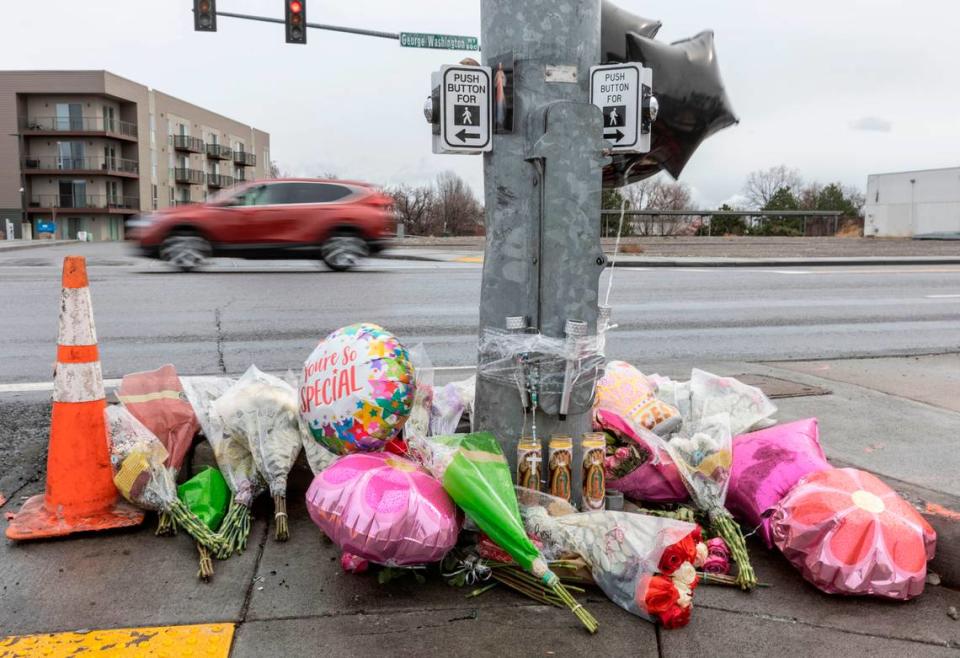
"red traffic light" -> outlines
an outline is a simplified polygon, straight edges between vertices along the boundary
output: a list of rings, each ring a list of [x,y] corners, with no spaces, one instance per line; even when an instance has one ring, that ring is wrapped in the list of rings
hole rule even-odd
[[[301,0],[290,0],[289,4],[289,8],[290,12],[294,14],[298,14],[302,12],[303,6]]]

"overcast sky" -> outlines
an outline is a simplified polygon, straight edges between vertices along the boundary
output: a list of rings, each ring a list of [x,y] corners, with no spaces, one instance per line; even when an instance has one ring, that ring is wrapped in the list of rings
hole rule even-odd
[[[748,172],[782,163],[798,168],[806,179],[865,187],[867,173],[957,165],[960,158],[960,67],[955,44],[960,4],[951,0],[806,0],[802,2],[687,0],[620,0],[621,7],[663,21],[659,39],[672,42],[708,28],[715,30],[720,66],[740,124],[715,135],[700,148],[680,178],[693,188],[697,202],[708,208],[736,196]],[[421,108],[429,89],[430,72],[461,58],[463,53],[402,48],[393,41],[310,30],[308,46],[285,45],[282,26],[221,18],[217,34],[193,32],[190,0],[49,0],[30,2],[4,1],[0,7],[0,69],[105,69],[271,132],[273,157],[290,173],[313,176],[328,172],[378,183],[421,182],[448,168],[462,174],[478,192],[483,186],[479,156],[433,155]],[[393,31],[421,31],[479,36],[479,0],[444,1],[436,0],[307,0],[309,21]],[[218,9],[282,17],[282,0],[218,0]]]

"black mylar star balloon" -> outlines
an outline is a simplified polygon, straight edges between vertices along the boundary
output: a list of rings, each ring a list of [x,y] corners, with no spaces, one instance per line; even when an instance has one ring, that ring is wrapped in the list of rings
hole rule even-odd
[[[609,184],[617,186],[651,176],[662,168],[677,178],[694,152],[703,140],[718,131],[738,122],[728,98],[719,72],[712,31],[704,31],[694,37],[668,45],[642,36],[628,35],[628,61],[636,61],[653,70],[653,92],[659,103],[659,114],[652,128],[651,152],[644,154],[613,157],[613,163],[604,169],[604,179]],[[625,182],[623,176],[632,163],[633,167]]]
[[[601,59],[602,63],[622,62],[627,61],[627,50],[628,34],[651,38],[655,37],[661,26],[661,21],[640,17],[617,6],[608,0],[603,0],[601,7]]]

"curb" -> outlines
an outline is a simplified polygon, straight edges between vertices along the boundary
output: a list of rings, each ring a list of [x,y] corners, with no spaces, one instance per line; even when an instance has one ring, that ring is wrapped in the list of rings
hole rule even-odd
[[[960,265],[960,257],[948,257],[934,256],[932,257],[846,257],[824,258],[762,258],[754,259],[732,258],[666,258],[634,259],[616,262],[616,268],[696,268],[707,267],[724,268],[747,267],[808,267],[831,266],[877,266],[900,265]],[[381,259],[432,262],[457,262],[454,260],[441,257],[410,254],[380,253],[376,257]],[[612,266],[611,256],[607,254],[607,268]]]
[[[636,268],[647,267],[670,267],[674,268],[699,267],[731,268],[736,267],[792,267],[845,266],[927,265],[960,265],[960,257],[882,257],[878,258],[868,257],[836,257],[838,258],[784,259],[752,259],[730,258],[698,259],[672,259],[652,258],[648,260],[633,260],[615,263],[617,268],[632,267]],[[610,263],[608,255],[608,268]]]
[[[67,245],[79,242],[74,240],[42,240],[18,241],[0,241],[0,254],[9,251],[13,251],[36,248]],[[7,242],[23,242],[20,244],[8,245]]]

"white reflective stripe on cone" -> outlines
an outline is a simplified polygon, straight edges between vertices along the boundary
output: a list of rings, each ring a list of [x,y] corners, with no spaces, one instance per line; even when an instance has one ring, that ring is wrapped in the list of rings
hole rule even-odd
[[[100,362],[89,362],[87,363],[58,363],[54,380],[54,388],[53,401],[58,402],[88,402],[105,398],[105,393]]]
[[[97,340],[93,317],[90,293],[88,287],[81,288],[62,288],[61,305],[59,319],[59,344],[67,346],[96,344]]]

